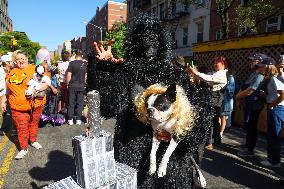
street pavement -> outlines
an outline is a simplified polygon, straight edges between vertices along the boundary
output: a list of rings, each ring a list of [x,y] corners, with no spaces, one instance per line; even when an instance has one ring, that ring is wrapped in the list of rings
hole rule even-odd
[[[66,125],[40,128],[38,139],[39,143],[43,144],[43,149],[37,150],[29,146],[29,154],[22,160],[14,160],[14,157],[18,151],[16,147],[17,141],[15,137],[5,136],[0,136],[0,188],[11,189],[36,189],[75,174],[75,169],[71,141],[73,136],[79,135],[83,133],[85,129],[85,125],[80,126],[76,125],[70,126]],[[237,152],[242,145],[245,134],[244,130],[236,126],[225,132],[222,146],[214,148],[214,150],[205,152],[201,167],[203,173],[207,181],[207,188],[212,189],[250,188],[261,189],[284,189],[284,184],[278,180],[284,176],[284,167],[283,163],[281,168],[275,168],[271,169],[262,167],[259,163],[266,155],[266,141],[264,135],[260,135],[256,152],[256,157],[249,159],[244,159],[236,156]],[[113,132],[115,124],[115,119],[103,120],[102,128],[106,130]],[[283,162],[284,150],[282,150],[282,162]]]

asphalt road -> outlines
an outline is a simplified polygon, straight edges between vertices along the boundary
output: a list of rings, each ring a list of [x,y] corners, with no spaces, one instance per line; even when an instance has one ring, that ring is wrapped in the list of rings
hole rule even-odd
[[[80,126],[76,125],[71,126],[65,125],[57,127],[46,127],[40,128],[38,140],[43,146],[43,149],[37,150],[29,146],[29,154],[22,160],[14,160],[14,157],[18,151],[15,144],[17,141],[15,137],[7,136],[0,137],[0,188],[17,189],[40,188],[53,182],[74,174],[75,170],[71,142],[72,137],[83,133],[85,129],[85,125]],[[206,151],[201,165],[202,171],[207,180],[207,188],[215,189],[230,188],[244,188],[267,189],[284,189],[284,184],[280,183],[279,179],[284,176],[284,167],[283,162],[281,168],[268,169],[260,166],[259,162],[265,158],[265,148],[266,144],[265,137],[261,135],[256,152],[256,157],[251,159],[242,159],[235,155],[242,144],[245,132],[240,128],[236,127],[226,131],[222,147],[216,148],[212,151]],[[114,119],[104,120],[102,127],[107,130],[113,132],[115,121]],[[282,163],[283,161],[284,150],[282,150]]]

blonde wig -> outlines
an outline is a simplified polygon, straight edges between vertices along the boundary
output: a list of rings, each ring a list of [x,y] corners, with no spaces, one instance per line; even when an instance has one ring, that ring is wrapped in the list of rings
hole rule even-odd
[[[266,68],[265,75],[268,79],[269,78],[271,77],[279,74],[278,68],[274,65],[267,65]]]
[[[194,113],[194,109],[190,104],[188,99],[183,89],[178,85],[176,85],[176,100],[173,104],[173,111],[171,117],[168,119],[176,119],[176,124],[174,129],[174,133],[178,137],[184,136],[190,131],[191,131],[194,126],[195,122],[194,121],[195,114]],[[145,90],[137,95],[134,100],[134,104],[137,111],[137,115],[136,115],[139,121],[146,124],[150,124],[150,122],[147,115],[146,103],[145,99],[152,94],[163,94],[167,89],[168,88],[159,84],[154,84],[149,87]]]

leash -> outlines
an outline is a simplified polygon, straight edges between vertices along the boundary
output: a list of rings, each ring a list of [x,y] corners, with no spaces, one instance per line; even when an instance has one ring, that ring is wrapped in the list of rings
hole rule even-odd
[[[199,167],[193,157],[194,156],[190,156],[190,158],[193,164],[193,166],[196,172],[196,176],[195,183],[197,186],[202,188],[206,188],[206,180],[199,168]]]

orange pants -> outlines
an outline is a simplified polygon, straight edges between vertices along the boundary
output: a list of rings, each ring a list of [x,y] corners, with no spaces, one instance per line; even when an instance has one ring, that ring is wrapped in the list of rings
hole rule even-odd
[[[11,110],[12,112],[12,118],[15,125],[17,129],[19,143],[21,149],[27,149],[28,147],[28,141],[32,142],[31,143],[36,141],[38,132],[38,128],[43,108],[43,106],[39,106],[41,107],[37,107],[32,113],[30,112],[20,112],[15,110]]]

